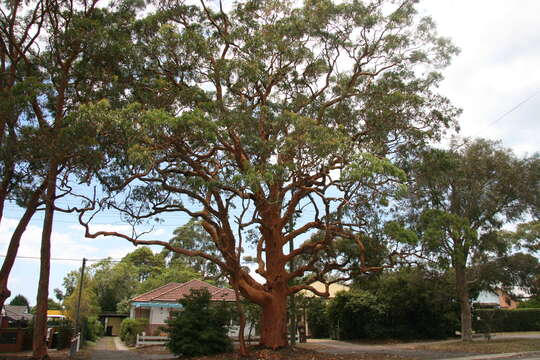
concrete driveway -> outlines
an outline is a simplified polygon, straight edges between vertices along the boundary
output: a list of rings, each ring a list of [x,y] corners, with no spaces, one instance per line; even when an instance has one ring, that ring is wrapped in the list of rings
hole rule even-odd
[[[117,337],[104,337],[99,339],[95,346],[92,350],[91,357],[92,360],[147,360],[170,359],[174,357],[170,355],[156,354],[140,354],[136,352],[128,350],[128,348],[123,345]]]

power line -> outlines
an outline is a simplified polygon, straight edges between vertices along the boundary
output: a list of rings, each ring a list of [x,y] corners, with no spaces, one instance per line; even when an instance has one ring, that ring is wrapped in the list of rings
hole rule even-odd
[[[108,260],[112,262],[119,262],[123,259],[106,258],[103,258],[99,259],[86,259],[86,261],[96,262],[106,260]],[[80,262],[84,259],[64,258],[52,258],[51,256],[50,260],[59,261],[76,261]],[[28,259],[37,260],[41,260],[41,257],[29,256],[16,256],[16,258]],[[0,255],[0,257],[7,257],[7,255]]]
[[[537,95],[540,94],[540,89],[534,93],[523,100],[506,112],[493,121],[486,126],[489,127],[495,124],[504,118],[508,115],[516,110],[524,104],[533,98]]]

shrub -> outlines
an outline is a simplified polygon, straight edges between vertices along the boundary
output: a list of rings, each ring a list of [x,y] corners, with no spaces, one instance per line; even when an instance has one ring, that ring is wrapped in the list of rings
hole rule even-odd
[[[102,336],[104,332],[103,325],[99,322],[98,318],[94,316],[90,316],[89,318],[83,320],[83,332],[85,340],[94,341],[98,338]]]
[[[540,331],[540,309],[520,309],[512,310],[490,309],[479,309],[474,311],[473,322],[473,329],[479,332],[492,332],[515,331]]]
[[[74,334],[73,329],[73,325],[68,321],[62,321],[55,326],[56,330],[56,348],[59,350],[67,348],[70,346],[71,340]]]
[[[23,340],[23,344],[22,349],[23,351],[32,350],[33,344],[33,320],[29,321],[28,326],[25,330]]]
[[[125,343],[129,345],[134,345],[136,342],[136,338],[137,334],[139,334],[144,331],[148,324],[148,319],[131,319],[127,318],[122,321],[120,331],[120,336],[121,340]]]
[[[330,337],[330,320],[327,311],[327,300],[317,297],[312,297],[304,299],[304,306],[306,309],[307,316],[309,329],[312,337],[317,338],[326,338]]]
[[[210,302],[211,294],[205,289],[200,290],[192,290],[191,294],[180,300],[183,307],[181,311],[173,313],[171,319],[166,322],[170,326],[164,330],[169,334],[169,340],[166,345],[173,354],[189,357],[195,356],[210,355],[229,351],[233,348],[231,341],[227,334],[228,330],[226,326],[230,318],[230,312],[224,303],[214,304]]]
[[[359,290],[344,292],[338,293],[334,299],[329,303],[328,311],[334,331],[333,337],[340,339],[351,339],[379,337],[379,333],[378,329],[382,323],[384,308],[375,296],[367,291]]]
[[[328,309],[332,332],[332,336],[345,339],[376,338],[411,339],[434,338],[444,338],[452,335],[459,326],[458,309],[457,303],[453,297],[452,283],[448,279],[441,275],[416,269],[385,274],[379,277],[370,284],[365,285],[365,289],[339,293],[336,297],[329,302]]]

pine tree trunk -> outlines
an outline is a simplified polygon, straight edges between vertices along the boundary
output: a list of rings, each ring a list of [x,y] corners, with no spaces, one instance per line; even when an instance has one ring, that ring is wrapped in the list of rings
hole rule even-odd
[[[284,288],[281,292],[272,292],[271,300],[262,305],[261,326],[261,336],[260,343],[262,346],[274,349],[282,348],[288,346],[287,337],[287,294]]]
[[[33,359],[38,360],[42,360],[49,359],[47,352],[47,344],[46,340],[47,330],[48,290],[49,285],[51,236],[52,232],[54,211],[54,203],[56,196],[57,163],[54,160],[50,162],[47,180],[46,202],[46,206],[42,232],[41,247],[40,276],[37,297],[37,310],[34,319],[33,350]]]
[[[472,341],[472,315],[470,303],[470,299],[468,286],[464,267],[455,267],[456,277],[456,285],[459,303],[460,303],[461,331],[461,337],[462,341]]]

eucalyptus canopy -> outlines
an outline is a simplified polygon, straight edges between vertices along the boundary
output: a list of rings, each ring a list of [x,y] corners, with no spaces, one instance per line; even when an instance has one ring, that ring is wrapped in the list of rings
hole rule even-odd
[[[105,200],[88,203],[88,210],[103,206],[122,210],[134,223],[163,213],[182,212],[198,220],[217,247],[218,255],[184,248],[180,245],[111,231],[93,232],[87,216],[80,214],[89,237],[104,235],[120,236],[138,244],[156,244],[183,255],[199,256],[219,266],[244,296],[262,307],[261,344],[274,348],[286,346],[286,297],[305,288],[325,296],[308,285],[312,280],[347,279],[354,263],[349,256],[339,256],[321,265],[319,256],[337,239],[351,239],[363,253],[362,232],[367,224],[362,211],[392,195],[406,177],[394,163],[402,156],[438,138],[443,130],[453,126],[457,110],[434,91],[442,78],[438,70],[446,65],[456,49],[449,41],[436,35],[432,20],[419,17],[412,1],[307,1],[302,5],[286,1],[242,1],[225,10],[221,4],[212,7],[203,0],[198,6],[182,2],[161,2],[134,23],[133,46],[127,46],[117,61],[123,72],[110,79],[110,88],[124,87],[123,92],[81,108],[77,118],[89,134],[98,134],[100,148],[106,155],[98,177],[110,194]],[[242,253],[249,247],[254,249],[258,273],[266,283],[258,283],[242,264]],[[308,253],[311,258],[293,271],[288,270],[287,263]],[[324,235],[314,241],[301,242],[317,231]],[[302,216],[292,224],[291,219],[300,210]],[[291,241],[294,245],[292,252],[284,249]],[[305,279],[291,286],[294,278]],[[361,263],[364,272],[370,268]]]

